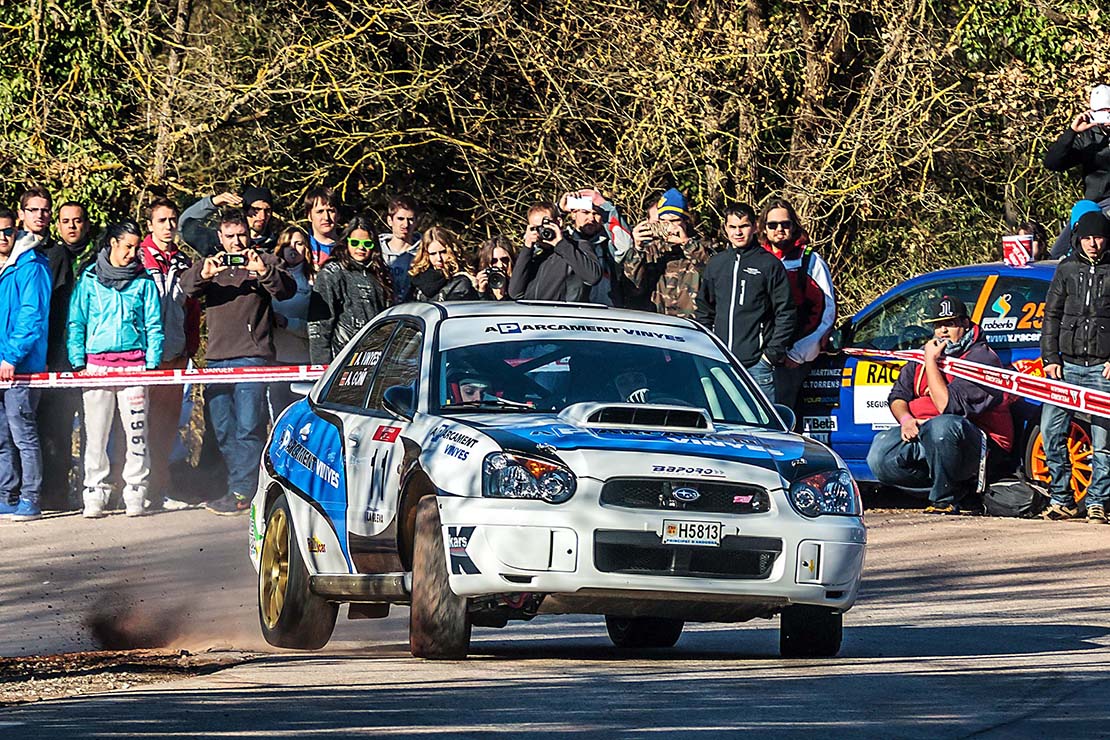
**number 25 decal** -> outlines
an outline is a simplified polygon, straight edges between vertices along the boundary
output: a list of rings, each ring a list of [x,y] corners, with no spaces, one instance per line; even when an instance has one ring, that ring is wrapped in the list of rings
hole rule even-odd
[[[1017,324],[1017,329],[1022,330],[1040,330],[1042,329],[1045,306],[1044,302],[1037,303],[1033,302],[1027,302],[1022,308],[1022,316]]]

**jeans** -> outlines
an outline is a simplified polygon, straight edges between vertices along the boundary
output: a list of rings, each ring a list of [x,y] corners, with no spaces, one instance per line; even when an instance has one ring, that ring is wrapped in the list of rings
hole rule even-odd
[[[977,489],[985,471],[986,435],[965,417],[945,413],[920,424],[918,437],[909,443],[902,440],[900,427],[896,426],[881,432],[875,436],[867,457],[868,465],[880,483],[919,492],[927,491],[929,499],[934,504],[958,504],[962,496]]]
[[[70,475],[73,468],[73,441],[75,425],[74,418],[82,413],[82,397],[80,389],[59,389],[47,389],[41,396],[37,407],[38,429],[41,444],[43,467],[42,504],[46,509],[70,510],[77,498],[71,488]],[[83,424],[78,417],[78,422],[83,439]]]
[[[762,355],[756,362],[746,368],[749,374],[772,405],[776,402],[775,385],[775,368]]]
[[[1050,478],[1049,491],[1052,500],[1057,503],[1070,506],[1074,505],[1074,498],[1070,483],[1072,474],[1067,445],[1067,438],[1074,412],[1045,403],[1042,407],[1040,426]],[[1096,504],[1106,506],[1110,497],[1110,451],[1107,446],[1110,439],[1110,420],[1093,414],[1091,422],[1092,460],[1092,479],[1086,495],[1087,505]],[[1099,364],[1088,367],[1064,362],[1063,367],[1063,378],[1066,382],[1096,390],[1110,392],[1110,381],[1102,376],[1103,364]]]
[[[32,504],[39,505],[43,480],[43,462],[36,416],[36,411],[41,391],[18,385],[0,391],[0,467],[0,501],[7,503],[15,498],[15,494]]]
[[[220,450],[228,469],[227,484],[229,493],[252,497],[257,489],[260,462],[264,446],[268,415],[266,399],[266,384],[262,383],[211,384],[206,391],[206,400]],[[211,368],[253,367],[272,364],[264,358],[258,356],[211,361],[206,364]]]

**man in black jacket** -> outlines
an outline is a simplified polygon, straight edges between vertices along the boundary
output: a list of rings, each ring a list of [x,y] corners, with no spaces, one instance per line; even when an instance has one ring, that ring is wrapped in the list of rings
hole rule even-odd
[[[728,249],[710,257],[701,279],[700,291],[696,299],[696,319],[715,333],[747,369],[769,400],[775,402],[774,367],[784,361],[788,344],[793,334],[797,311],[793,304],[787,274],[780,260],[759,245],[755,233],[756,216],[751,206],[740,204],[725,211],[724,232],[729,244]]]
[[[1070,256],[1058,266],[1047,293],[1041,341],[1041,352],[1046,376],[1101,391],[1110,391],[1110,238],[1110,223],[1102,212],[1088,212],[1080,218],[1073,232],[1074,245]],[[1073,412],[1050,404],[1043,404],[1040,425],[1050,477],[1050,505],[1043,515],[1045,519],[1071,519],[1079,515],[1070,485],[1072,473],[1066,444]],[[1105,509],[1110,493],[1110,420],[1101,415],[1092,415],[1091,429],[1092,449],[1092,477],[1086,496],[1088,522],[1108,524]]]
[[[221,243],[216,229],[210,227],[209,222],[221,209],[228,208],[237,209],[241,207],[248,226],[250,248],[262,252],[273,252],[277,238],[284,225],[279,219],[274,218],[275,197],[267,187],[248,186],[243,189],[241,196],[231,192],[226,192],[202,198],[181,213],[179,221],[179,233],[183,240],[203,257],[208,257],[220,251]]]
[[[524,239],[525,246],[518,255],[509,284],[509,294],[512,299],[582,302],[588,301],[591,288],[602,279],[602,266],[588,242],[572,242],[565,236],[558,222],[558,211],[553,203],[537,203],[528,210],[528,225]],[[540,238],[547,229],[551,238]]]
[[[206,368],[231,368],[270,365],[274,361],[272,300],[286,300],[296,293],[296,282],[280,265],[277,255],[248,248],[249,230],[246,218],[240,213],[230,213],[222,218],[217,232],[223,251],[195,263],[181,274],[181,287],[187,296],[205,300],[208,332],[206,355]],[[266,385],[261,383],[211,384],[206,391],[206,400],[220,449],[228,468],[228,492],[224,497],[206,504],[207,509],[222,516],[245,512],[255,492],[268,417],[266,406]]]
[[[1064,172],[1074,167],[1078,167],[1084,183],[1084,198],[1097,202],[1110,195],[1110,85],[1098,85],[1093,89],[1090,99],[1090,110],[1080,113],[1049,149],[1044,158],[1044,166],[1051,171]]]

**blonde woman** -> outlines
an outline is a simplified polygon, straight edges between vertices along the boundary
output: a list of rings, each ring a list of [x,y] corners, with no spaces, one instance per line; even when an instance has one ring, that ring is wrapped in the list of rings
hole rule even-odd
[[[409,272],[412,278],[415,301],[442,301],[477,300],[479,296],[475,288],[474,279],[464,269],[461,244],[457,236],[448,229],[436,226],[425,231],[420,242],[418,251]]]

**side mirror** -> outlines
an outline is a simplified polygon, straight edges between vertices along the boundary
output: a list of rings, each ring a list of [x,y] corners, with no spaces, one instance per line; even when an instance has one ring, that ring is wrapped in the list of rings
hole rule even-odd
[[[845,321],[830,333],[826,345],[826,351],[832,353],[838,352],[850,344],[852,337],[852,331],[853,327],[850,319]]]
[[[410,420],[414,417],[415,405],[415,395],[413,386],[405,385],[390,386],[384,393],[382,401],[385,409],[396,416]]]
[[[295,394],[302,396],[308,396],[314,386],[314,382],[304,381],[299,381],[290,383],[290,391]]]
[[[776,403],[774,407],[786,426],[788,431],[793,431],[796,421],[796,416],[794,412],[790,407]]]

